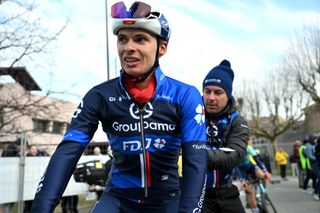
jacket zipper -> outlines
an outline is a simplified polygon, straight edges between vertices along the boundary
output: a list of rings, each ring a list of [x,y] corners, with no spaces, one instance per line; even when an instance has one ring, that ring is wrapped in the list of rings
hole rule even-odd
[[[144,115],[144,110],[146,105],[141,109],[138,107],[140,111],[140,119],[141,135],[140,133],[141,140],[142,152],[143,156],[144,170],[144,197],[147,198],[148,196],[148,178],[147,167],[146,150],[144,134],[144,129],[143,125],[144,121],[143,117]]]

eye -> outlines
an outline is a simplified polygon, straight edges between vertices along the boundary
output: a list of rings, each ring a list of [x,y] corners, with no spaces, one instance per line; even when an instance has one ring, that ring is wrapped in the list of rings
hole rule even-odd
[[[149,40],[144,36],[139,36],[136,38],[136,42],[140,43],[144,43]]]
[[[126,37],[122,36],[118,36],[118,40],[117,38],[118,42],[119,43],[125,43],[127,41]]]

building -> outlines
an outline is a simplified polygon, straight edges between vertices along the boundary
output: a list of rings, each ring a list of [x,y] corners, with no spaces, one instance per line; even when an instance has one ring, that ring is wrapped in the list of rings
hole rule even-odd
[[[28,145],[32,144],[36,144],[39,148],[44,150],[50,154],[54,151],[58,143],[60,142],[65,131],[70,122],[71,117],[77,106],[77,104],[61,100],[47,96],[43,96],[32,94],[32,91],[42,90],[29,74],[26,68],[22,67],[16,68],[0,68],[0,75],[5,76],[3,75],[11,76],[16,82],[4,83],[0,83],[0,147],[4,147],[6,144],[19,141],[19,134],[25,133]]]

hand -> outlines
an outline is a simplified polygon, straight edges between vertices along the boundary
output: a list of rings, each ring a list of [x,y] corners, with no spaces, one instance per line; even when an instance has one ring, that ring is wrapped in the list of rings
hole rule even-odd
[[[269,181],[270,183],[272,180],[272,176],[269,172],[265,172],[265,179]]]
[[[241,189],[245,191],[246,191],[247,187],[247,184],[245,180],[243,180],[240,184]]]

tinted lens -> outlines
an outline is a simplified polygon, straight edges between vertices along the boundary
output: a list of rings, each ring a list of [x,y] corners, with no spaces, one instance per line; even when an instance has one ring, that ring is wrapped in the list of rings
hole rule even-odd
[[[124,2],[119,2],[112,5],[111,10],[111,16],[114,18],[142,18],[146,17],[150,14],[151,10],[151,6],[142,2],[134,2],[134,3],[129,10],[128,12],[124,3]]]
[[[126,18],[127,16],[126,6],[125,6],[124,2],[120,2],[113,4],[111,8],[111,16],[114,18]]]
[[[131,17],[134,18],[143,18],[149,15],[151,11],[151,6],[142,2],[135,2],[130,9]]]

